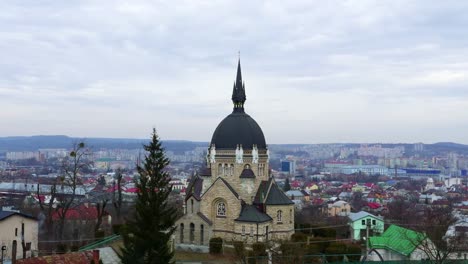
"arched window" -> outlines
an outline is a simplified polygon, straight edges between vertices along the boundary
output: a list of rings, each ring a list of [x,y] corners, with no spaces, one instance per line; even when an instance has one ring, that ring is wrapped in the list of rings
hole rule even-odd
[[[194,211],[193,206],[194,208],[194,202],[192,198],[191,200],[191,211],[192,215]]]
[[[282,223],[282,212],[283,211],[279,210],[277,212],[277,223]]]
[[[194,243],[195,237],[195,225],[192,223],[190,223],[190,243]]]
[[[230,164],[230,175],[233,176],[234,174],[234,164]]]
[[[200,229],[200,245],[203,245],[204,243],[204,226],[205,225],[201,224]]]
[[[184,225],[182,222],[180,225],[180,243],[184,243]]]
[[[224,202],[219,202],[218,204],[217,202],[216,209],[217,210],[216,213],[217,217],[225,217],[226,215],[226,206]]]
[[[244,169],[250,169],[251,168],[250,164],[245,164]]]
[[[289,216],[289,222],[292,223],[293,217],[292,209],[290,209]]]
[[[223,169],[222,164],[218,164],[218,175],[221,176],[223,172]]]

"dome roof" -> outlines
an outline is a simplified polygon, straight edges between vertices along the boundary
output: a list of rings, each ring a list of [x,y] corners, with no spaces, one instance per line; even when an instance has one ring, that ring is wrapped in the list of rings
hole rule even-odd
[[[241,112],[234,112],[226,117],[218,126],[215,131],[212,138],[211,143],[215,145],[216,149],[236,149],[237,145],[241,144],[243,149],[252,149],[254,144],[259,149],[266,149],[266,144],[264,135],[260,127],[254,119],[244,112]]]

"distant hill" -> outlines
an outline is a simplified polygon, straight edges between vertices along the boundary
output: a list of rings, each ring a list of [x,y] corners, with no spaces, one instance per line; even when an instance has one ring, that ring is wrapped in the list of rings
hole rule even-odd
[[[62,135],[55,135],[51,136],[41,136],[19,137],[0,137],[0,152],[13,151],[34,151],[39,149],[56,148],[63,148],[68,149],[76,142],[84,141],[86,143],[95,150],[103,148],[108,149],[137,149],[142,148],[142,145],[149,142],[149,139],[138,139],[116,138],[75,138]],[[177,152],[192,150],[196,147],[203,146],[208,146],[208,142],[197,142],[178,140],[167,140],[162,142],[166,150]]]

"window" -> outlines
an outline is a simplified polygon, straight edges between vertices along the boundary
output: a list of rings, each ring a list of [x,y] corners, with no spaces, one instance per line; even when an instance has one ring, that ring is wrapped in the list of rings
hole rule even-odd
[[[233,176],[234,174],[234,164],[230,164],[230,175]]]
[[[180,243],[184,243],[184,225],[182,222],[180,225]]]
[[[243,224],[242,229],[242,234],[244,237],[245,233],[245,227]]]
[[[203,245],[204,243],[204,226],[205,225],[201,224],[200,229],[200,245]]]
[[[282,223],[282,212],[283,211],[279,210],[277,212],[277,223]]]
[[[194,202],[192,198],[191,200],[191,211],[192,215],[194,211],[193,209],[194,205]]]
[[[290,209],[289,214],[289,220],[290,218],[289,222],[292,223],[293,218],[292,209]]]
[[[362,225],[366,225],[366,221],[364,220],[361,221]]]
[[[376,220],[372,220],[372,225],[376,225]]]
[[[260,176],[264,176],[265,166],[265,164],[259,164],[259,174]]]
[[[18,236],[18,228],[15,228],[15,236]]]
[[[190,243],[194,243],[195,237],[195,225],[192,223],[190,223]]]
[[[219,202],[217,205],[217,211],[216,215],[219,217],[225,217],[226,215],[226,207],[224,202]]]
[[[254,227],[252,226],[250,226],[250,236],[253,236],[254,231],[253,233],[254,230]]]
[[[246,164],[244,167],[244,169],[250,169],[251,168],[249,164]]]
[[[222,164],[218,164],[218,175],[221,176],[223,172],[223,169]]]

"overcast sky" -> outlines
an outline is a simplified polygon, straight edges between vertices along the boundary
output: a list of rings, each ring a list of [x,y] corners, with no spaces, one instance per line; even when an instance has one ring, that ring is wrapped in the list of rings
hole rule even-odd
[[[468,15],[468,1],[393,0],[389,1],[248,1],[146,1],[134,0],[82,1],[2,0],[0,4],[0,136],[35,135],[65,135],[81,137],[109,137],[148,138],[152,127],[156,127],[162,138],[209,141],[216,126],[232,109],[231,96],[239,49],[247,95],[246,110],[262,127],[268,143],[393,142],[431,142],[447,141],[468,143]]]

